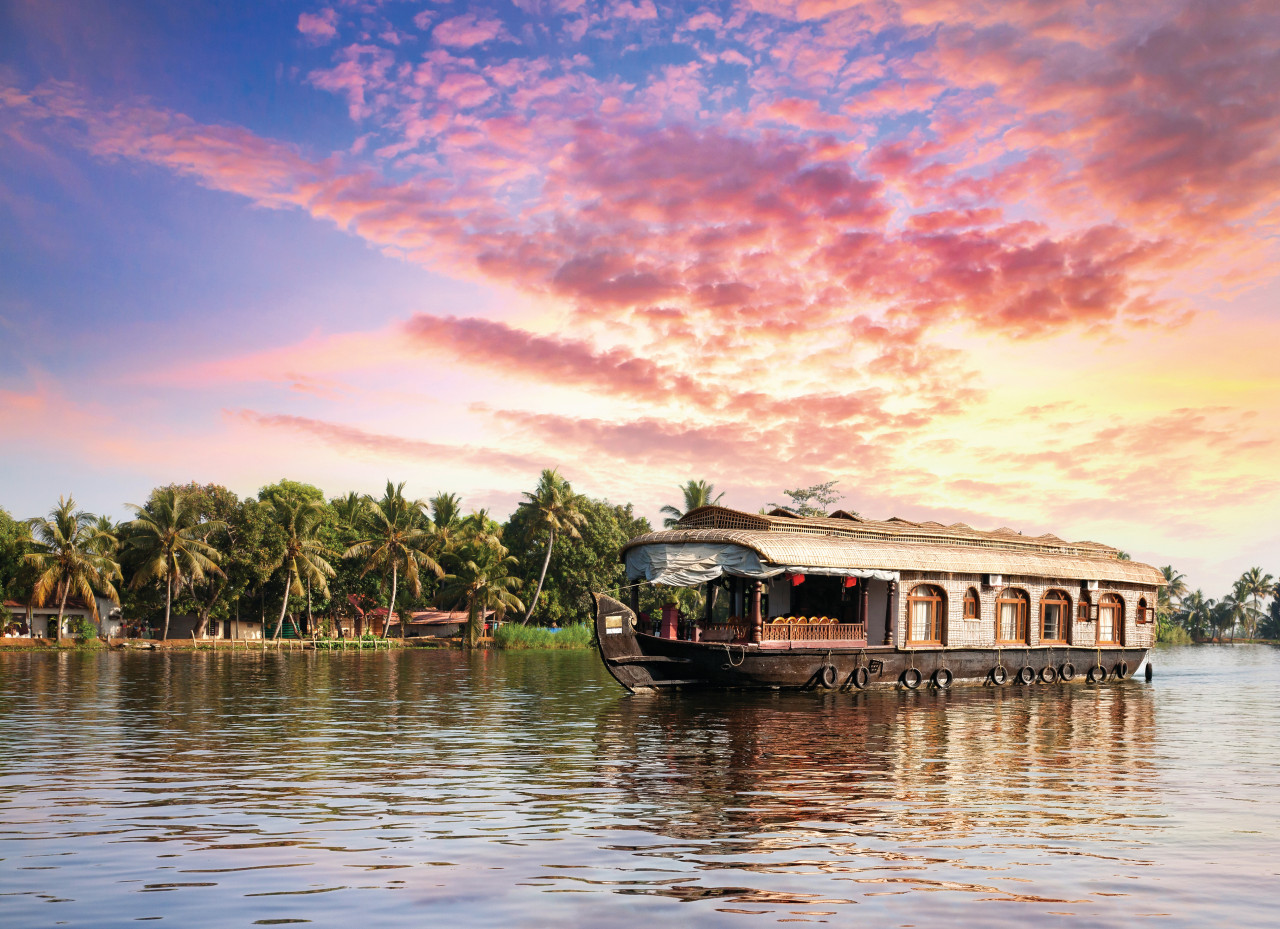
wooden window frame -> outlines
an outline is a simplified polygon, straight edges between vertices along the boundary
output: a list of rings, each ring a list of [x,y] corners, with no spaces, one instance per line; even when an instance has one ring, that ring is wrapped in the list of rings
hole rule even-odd
[[[1086,593],[1082,593],[1078,599],[1075,616],[1077,621],[1084,622],[1090,622],[1095,618],[1092,613],[1092,604],[1090,598]]]
[[[1153,621],[1152,612],[1145,597],[1141,597],[1136,607],[1135,620],[1137,624],[1148,624]]]
[[[965,593],[963,603],[963,619],[968,620],[976,620],[980,619],[980,598],[976,587],[968,587]],[[973,612],[969,613],[971,603]]]
[[[943,645],[945,634],[946,596],[940,587],[930,584],[920,584],[913,588],[906,599],[906,641],[908,645]],[[931,631],[936,634],[936,638],[920,639],[913,639],[913,605],[919,602],[927,602],[931,604]],[[919,591],[928,591],[928,595],[921,595]]]
[[[995,629],[995,637],[998,645],[1028,645],[1028,618],[1030,598],[1025,590],[1010,587],[1002,589],[996,598],[994,611]],[[1018,637],[1011,639],[1002,638],[1002,605],[1006,603],[1015,603],[1020,607],[1018,619]]]
[[[1124,646],[1125,600],[1119,595],[1112,592],[1099,595],[1097,607],[1097,626],[1096,643],[1100,646]],[[1113,638],[1104,640],[1102,636],[1103,625],[1102,620],[1102,612],[1103,608],[1114,608],[1115,614],[1112,626]]]
[[[1070,595],[1058,588],[1046,590],[1041,599],[1040,634],[1040,641],[1045,644],[1068,645],[1068,636],[1070,625],[1073,620],[1074,610]],[[1050,639],[1045,636],[1045,622],[1047,607],[1050,603],[1063,605],[1059,622],[1058,637]],[[1052,595],[1058,596],[1051,599]]]

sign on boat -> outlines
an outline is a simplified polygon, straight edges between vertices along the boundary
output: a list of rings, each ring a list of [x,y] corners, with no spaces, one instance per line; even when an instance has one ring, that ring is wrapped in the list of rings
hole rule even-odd
[[[988,685],[1122,681],[1143,673],[1150,679],[1149,649],[1154,645],[1156,596],[1165,579],[1158,568],[1121,558],[1119,550],[1096,542],[1067,542],[1053,535],[1029,537],[1009,528],[981,532],[963,524],[868,520],[841,510],[827,517],[798,517],[782,509],[759,515],[710,505],[687,513],[674,528],[638,536],[622,547],[628,581],[627,602],[604,593],[596,594],[598,647],[607,670],[630,691],[698,686],[836,689],[948,687],[958,683]],[[682,617],[675,603],[663,607],[659,617],[640,613],[639,586],[646,584],[702,588],[704,609],[699,617]]]

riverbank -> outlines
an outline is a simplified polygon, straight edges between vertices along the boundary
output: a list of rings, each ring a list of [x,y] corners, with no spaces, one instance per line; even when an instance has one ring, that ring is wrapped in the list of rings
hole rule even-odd
[[[462,638],[441,639],[431,638],[363,638],[251,640],[233,639],[85,639],[65,638],[60,641],[40,638],[0,638],[0,651],[84,651],[103,650],[172,651],[349,651],[402,649],[454,649],[466,647]],[[499,628],[495,637],[481,639],[478,648],[504,650],[545,650],[590,649],[594,644],[592,628],[585,623],[568,625],[557,630],[536,626],[505,625]]]

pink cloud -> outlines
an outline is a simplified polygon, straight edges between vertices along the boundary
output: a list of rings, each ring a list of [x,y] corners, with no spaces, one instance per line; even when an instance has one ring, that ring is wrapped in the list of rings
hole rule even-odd
[[[316,44],[322,44],[336,37],[338,16],[336,11],[331,8],[326,8],[315,14],[305,12],[300,14],[297,23],[297,30]]]
[[[507,38],[506,31],[500,20],[474,13],[468,13],[444,21],[435,27],[432,34],[435,41],[442,45],[465,48],[484,44],[499,38]]]

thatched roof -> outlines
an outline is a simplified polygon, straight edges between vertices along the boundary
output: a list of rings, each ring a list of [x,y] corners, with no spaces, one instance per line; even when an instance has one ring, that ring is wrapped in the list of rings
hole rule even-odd
[[[1097,580],[1156,586],[1166,583],[1160,571],[1151,566],[1118,558],[1118,549],[1092,542],[1069,543],[1051,535],[1028,537],[1006,528],[984,533],[962,524],[916,523],[903,520],[871,521],[844,514],[821,518],[800,518],[790,515],[762,515],[709,506],[690,511],[674,529],[645,534],[629,541],[622,550],[653,543],[710,542],[738,544],[756,551],[764,560],[776,565],[860,569],[1024,575],[1079,580]]]

